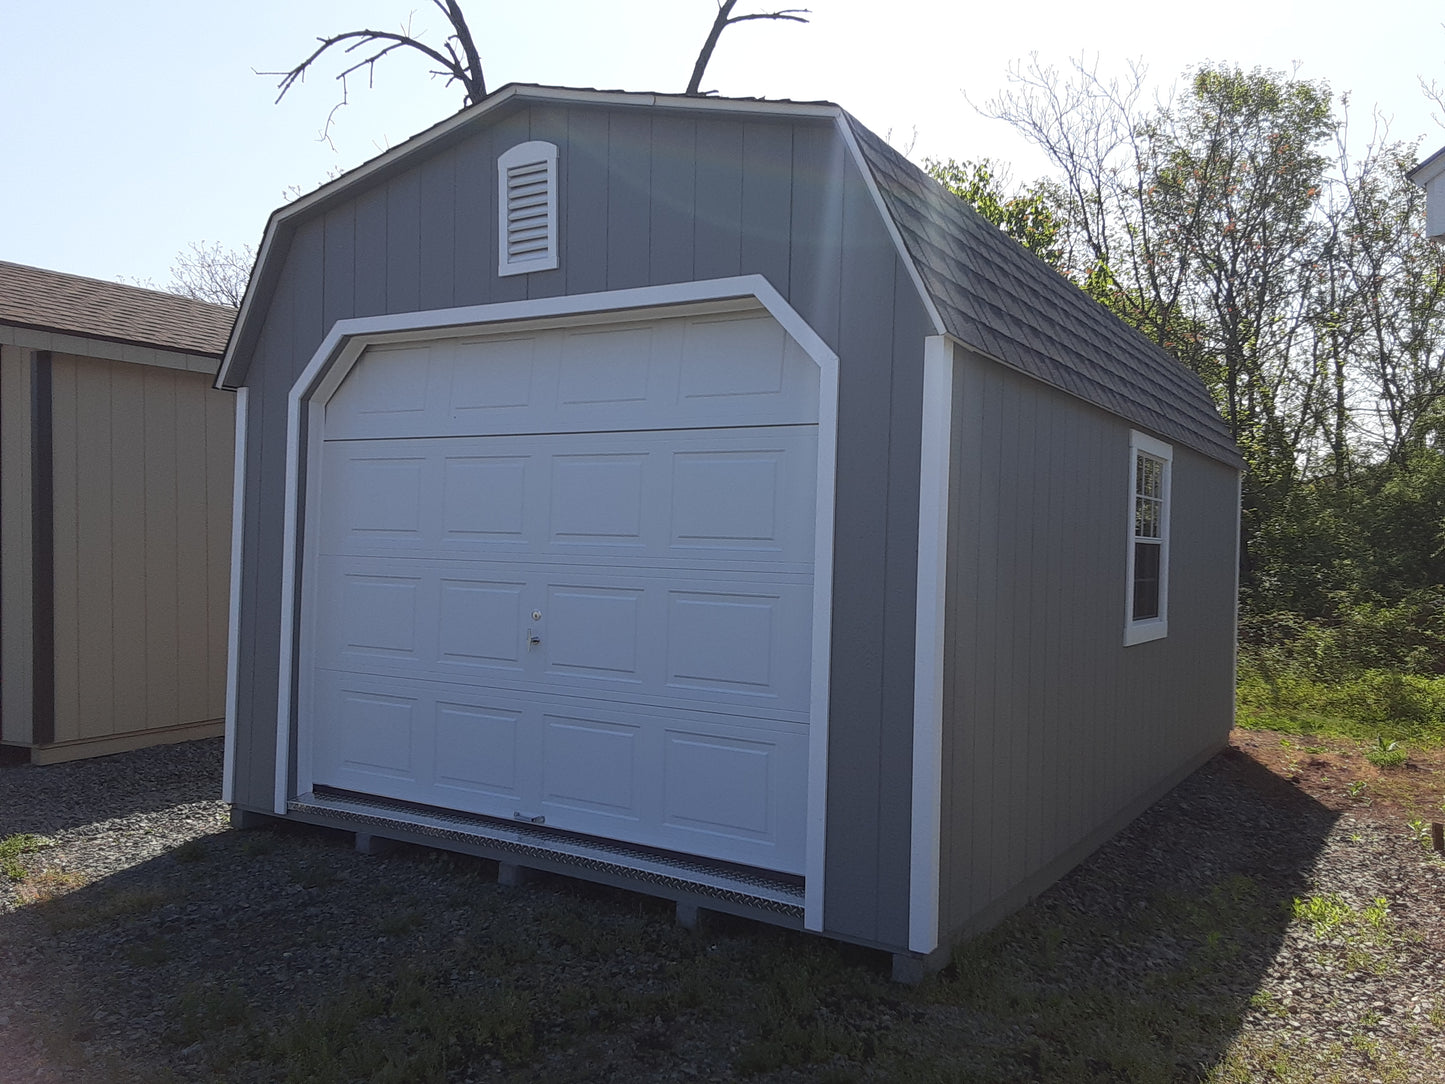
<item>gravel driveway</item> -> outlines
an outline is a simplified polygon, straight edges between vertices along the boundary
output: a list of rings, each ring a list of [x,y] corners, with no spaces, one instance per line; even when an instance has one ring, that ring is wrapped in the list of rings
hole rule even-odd
[[[496,886],[494,863],[408,847],[381,859],[356,855],[346,835],[317,830],[230,830],[219,800],[221,743],[207,740],[56,766],[0,768],[0,839],[23,832],[52,838],[54,845],[22,856],[23,879],[0,876],[0,1078],[5,1081],[324,1080],[989,1080],[1445,1081],[1445,862],[1423,850],[1402,826],[1365,808],[1334,813],[1234,749],[1223,753],[1027,909],[960,953],[954,966],[915,990],[888,983],[886,957],[739,920],[716,918],[697,936],[676,927],[667,903],[547,876],[514,890]]]

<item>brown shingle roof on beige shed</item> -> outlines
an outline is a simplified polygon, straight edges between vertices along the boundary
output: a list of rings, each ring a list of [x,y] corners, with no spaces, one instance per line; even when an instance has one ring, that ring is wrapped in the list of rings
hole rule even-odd
[[[220,359],[235,318],[235,309],[159,291],[0,261],[0,325]]]

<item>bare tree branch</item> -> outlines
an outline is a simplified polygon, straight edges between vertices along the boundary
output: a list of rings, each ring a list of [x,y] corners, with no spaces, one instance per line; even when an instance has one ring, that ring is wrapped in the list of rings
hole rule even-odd
[[[701,80],[722,32],[727,26],[737,23],[756,20],[808,22],[809,9],[783,9],[769,13],[758,13],[735,16],[731,14],[738,0],[720,0],[718,13],[696,61],[691,78],[685,93],[694,96],[699,95]]]
[[[190,242],[189,250],[178,253],[171,267],[171,279],[166,291],[198,300],[240,308],[255,260],[255,250],[247,244],[239,250],[227,249],[221,243]]]
[[[369,86],[374,76],[374,65],[384,56],[399,49],[411,49],[424,55],[437,65],[430,74],[444,77],[447,86],[456,81],[464,88],[463,106],[473,104],[487,95],[481,61],[470,30],[457,0],[431,0],[447,19],[452,31],[439,50],[424,43],[412,30],[409,21],[398,33],[367,28],[316,39],[319,43],[312,53],[297,65],[285,71],[257,71],[258,75],[279,76],[277,103],[299,82],[303,82],[307,73],[322,56],[335,47],[348,56],[358,51],[379,45],[374,51],[344,69],[334,77],[342,83],[342,98],[328,115],[322,138],[329,139],[329,129],[337,111],[348,102],[347,78],[363,68],[367,69]]]
[[[438,7],[444,10],[455,32],[447,41],[448,51],[453,40],[459,43],[466,58],[464,70],[472,75],[470,80],[464,80],[464,84],[467,88],[468,104],[475,104],[487,95],[482,65],[474,43],[474,39],[457,0],[442,0],[434,0]]]

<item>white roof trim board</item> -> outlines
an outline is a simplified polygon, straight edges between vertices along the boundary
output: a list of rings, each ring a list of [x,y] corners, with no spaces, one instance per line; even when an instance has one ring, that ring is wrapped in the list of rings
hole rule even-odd
[[[1048,265],[1012,241],[836,105],[573,89],[512,84],[273,214],[267,224],[257,264],[216,380],[218,387],[232,387],[232,367],[252,321],[257,293],[271,289],[265,272],[278,236],[300,219],[343,198],[380,172],[402,168],[512,101],[652,108],[688,112],[832,121],[862,175],[935,329],[963,346],[1211,458],[1240,469],[1244,464],[1202,381],[1140,333],[1124,324]]]

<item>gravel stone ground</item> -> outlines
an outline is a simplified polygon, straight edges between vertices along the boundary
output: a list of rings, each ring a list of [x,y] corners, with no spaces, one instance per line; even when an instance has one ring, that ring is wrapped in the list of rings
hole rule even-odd
[[[219,800],[221,742],[199,741],[55,766],[0,768],[0,838],[30,832],[55,843],[25,857],[22,880],[0,875],[0,1081],[270,1081],[282,1063],[256,1048],[266,1034],[282,1034],[306,1011],[424,958],[476,959],[475,946],[493,937],[480,969],[447,976],[472,997],[503,997],[522,986],[544,1002],[558,991],[605,990],[622,1005],[654,1005],[689,961],[736,960],[741,974],[757,974],[759,952],[828,958],[850,994],[827,997],[817,1019],[832,1018],[863,1055],[749,1068],[759,1080],[1058,1080],[1006,1054],[1047,1031],[1048,1020],[978,1012],[958,999],[955,968],[911,991],[885,982],[886,958],[737,920],[718,920],[701,941],[674,926],[667,903],[551,877],[514,890],[495,885],[495,865],[412,847],[381,859],[358,855],[345,834],[306,829],[234,831]],[[1151,992],[1151,979],[1207,954],[1217,935],[1192,901],[1250,929],[1228,931],[1245,948],[1186,982],[1245,1007],[1194,1055],[1139,1079],[1288,1080],[1445,1083],[1445,862],[1423,849],[1396,818],[1365,806],[1330,809],[1233,748],[1203,768],[1002,929],[988,966],[1011,959],[1007,940],[1054,929],[1093,931],[1026,981],[1060,991]],[[731,1080],[756,1024],[699,1007],[633,1018],[594,1000],[574,1011],[575,1031],[538,1031],[524,1046],[447,1070],[447,1080]],[[1294,899],[1323,901],[1323,923],[1291,918],[1280,909]],[[980,1065],[997,1053],[1005,1066],[994,1075],[936,1067]],[[927,1051],[930,1069],[915,1076],[900,1056]],[[1103,1068],[1087,1079],[1126,1079]]]

